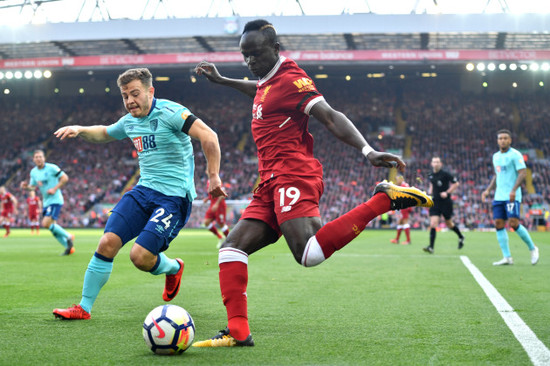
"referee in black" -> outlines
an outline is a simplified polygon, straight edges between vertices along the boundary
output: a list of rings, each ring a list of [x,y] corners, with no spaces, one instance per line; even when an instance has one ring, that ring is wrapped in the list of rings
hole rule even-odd
[[[458,244],[458,249],[462,248],[464,244],[464,237],[457,226],[452,222],[453,208],[453,202],[451,198],[451,194],[459,185],[457,178],[446,171],[442,170],[442,163],[440,157],[434,156],[431,161],[432,172],[429,176],[430,185],[429,192],[433,197],[434,205],[429,209],[430,221],[430,245],[422,249],[433,255],[436,235],[436,230],[439,225],[440,216],[443,216],[447,227],[456,233],[459,239]]]

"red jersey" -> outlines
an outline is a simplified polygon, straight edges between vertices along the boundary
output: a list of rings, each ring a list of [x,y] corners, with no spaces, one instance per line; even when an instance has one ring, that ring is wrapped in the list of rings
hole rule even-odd
[[[2,203],[2,208],[3,212],[13,212],[14,208],[12,200],[13,199],[13,195],[11,193],[7,192],[4,195],[0,196],[0,200]]]
[[[257,146],[258,166],[261,182],[280,175],[316,176],[322,177],[322,165],[313,155],[313,137],[308,131],[308,123],[310,110],[316,103],[324,100],[323,96],[318,92],[312,79],[292,60],[281,56],[274,68],[263,78],[259,80],[253,106],[251,127],[254,140]]]
[[[29,197],[28,196],[26,201],[28,206],[28,213],[30,216],[35,215],[37,215],[39,212],[39,208],[40,198],[36,196],[33,198]]]

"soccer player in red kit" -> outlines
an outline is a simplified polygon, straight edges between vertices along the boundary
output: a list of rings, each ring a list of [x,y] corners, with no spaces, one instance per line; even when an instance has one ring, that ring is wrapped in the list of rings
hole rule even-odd
[[[391,243],[398,244],[400,236],[402,231],[404,231],[406,236],[406,240],[400,244],[407,245],[411,244],[410,234],[410,230],[409,217],[412,211],[413,207],[409,207],[400,210],[399,213],[400,216],[398,220],[396,238],[390,240]],[[409,184],[405,182],[403,176],[400,174],[398,174],[395,179],[396,179],[395,184],[402,187],[409,187]]]
[[[11,222],[14,218],[17,213],[17,206],[18,202],[16,198],[9,192],[8,192],[4,186],[0,186],[0,206],[1,204],[0,213],[0,222],[6,230],[4,237],[8,237],[10,233],[11,226]]]
[[[215,83],[232,87],[253,99],[251,130],[257,147],[260,181],[248,206],[220,249],[218,258],[220,288],[228,319],[227,327],[210,339],[192,344],[198,347],[254,346],[249,327],[247,309],[248,256],[253,253],[275,242],[283,235],[296,261],[306,267],[318,265],[359,235],[370,221],[379,215],[392,209],[400,209],[411,206],[431,206],[433,202],[429,196],[415,188],[398,187],[388,182],[378,184],[371,199],[323,226],[320,219],[319,202],[323,189],[322,165],[313,155],[313,137],[308,131],[308,119],[311,114],[340,140],[361,151],[372,165],[380,167],[397,166],[402,171],[406,166],[398,156],[372,149],[350,120],[343,113],[333,110],[319,92],[311,79],[294,61],[279,55],[279,45],[273,25],[262,19],[246,23],[240,41],[240,50],[249,69],[260,81],[226,78],[219,74],[214,64],[204,61],[196,65],[195,72]]]
[[[205,202],[210,202],[209,207],[206,212],[203,224],[210,231],[219,239],[217,247],[220,248],[222,244],[223,240],[223,236],[221,235],[216,227],[216,223],[220,230],[226,238],[229,233],[229,229],[226,221],[227,205],[224,197],[214,197],[210,194],[202,200]]]
[[[36,229],[36,234],[39,235],[40,219],[40,212],[42,209],[42,202],[40,198],[36,196],[36,194],[34,190],[29,191],[29,195],[26,200],[28,209],[28,217],[31,230],[31,235]]]

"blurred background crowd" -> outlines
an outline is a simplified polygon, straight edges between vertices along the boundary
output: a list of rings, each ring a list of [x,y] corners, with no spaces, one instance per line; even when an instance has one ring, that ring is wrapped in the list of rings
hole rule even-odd
[[[330,105],[346,114],[357,126],[374,148],[397,153],[407,162],[405,181],[427,191],[432,156],[440,156],[445,169],[458,178],[460,186],[454,193],[455,221],[460,227],[468,229],[483,229],[492,227],[490,203],[481,203],[481,194],[493,175],[492,156],[498,149],[495,132],[504,127],[514,132],[513,146],[524,154],[528,169],[528,177],[522,188],[524,192],[523,211],[524,224],[531,229],[545,226],[550,200],[550,122],[550,107],[547,94],[468,94],[442,82],[429,81],[406,85],[383,84],[369,85],[319,79],[316,84]],[[132,188],[140,177],[134,147],[129,140],[97,145],[78,139],[60,142],[53,137],[53,132],[61,126],[72,124],[90,125],[114,123],[125,113],[120,96],[114,92],[103,96],[62,97],[30,100],[13,97],[0,99],[3,112],[0,116],[0,183],[19,199],[19,214],[13,226],[23,227],[27,226],[25,201],[26,193],[19,189],[20,181],[28,180],[34,149],[44,149],[47,162],[58,164],[71,178],[63,189],[65,201],[60,221],[64,227],[103,227],[110,209],[125,191]],[[256,150],[250,132],[251,100],[236,92],[198,82],[191,90],[173,90],[157,88],[156,97],[169,99],[182,103],[218,133],[222,152],[221,176],[231,199],[240,203],[229,205],[228,217],[235,223],[251,195],[257,179]],[[322,221],[327,222],[369,198],[376,183],[392,177],[389,170],[371,167],[359,152],[337,140],[313,117],[310,121],[310,130],[315,140],[315,154],[324,166],[325,192],[321,202]],[[199,145],[195,143],[196,181],[198,196],[188,227],[200,227],[206,207],[199,204],[206,195],[205,161]],[[410,221],[413,228],[424,229],[429,225],[427,210],[415,209]],[[393,227],[391,215],[377,220],[370,226]]]

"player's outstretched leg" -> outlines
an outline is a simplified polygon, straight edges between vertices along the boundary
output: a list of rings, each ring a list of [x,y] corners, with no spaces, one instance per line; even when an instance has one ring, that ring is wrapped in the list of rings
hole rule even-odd
[[[398,186],[390,182],[384,181],[376,185],[373,195],[382,192],[386,194],[391,199],[391,210],[397,210],[412,207],[433,207],[433,201],[431,197],[424,192],[414,187],[406,187]]]
[[[204,341],[201,341],[193,343],[193,347],[239,347],[254,346],[254,342],[251,333],[244,341],[240,341],[231,336],[228,328],[219,331],[219,333],[213,337]]]

